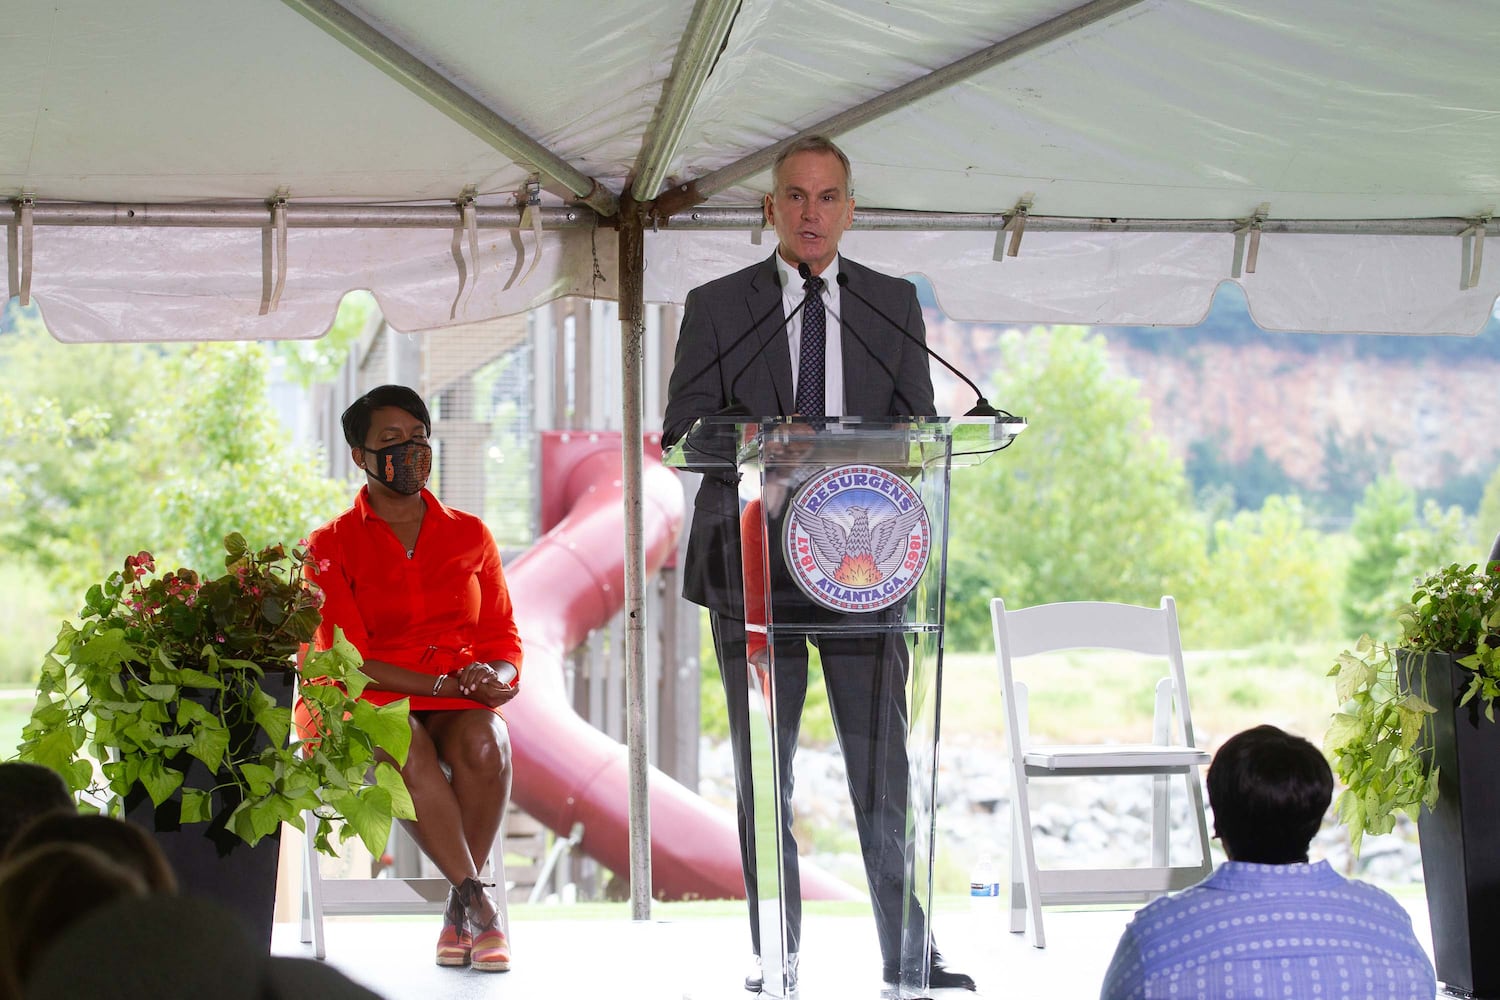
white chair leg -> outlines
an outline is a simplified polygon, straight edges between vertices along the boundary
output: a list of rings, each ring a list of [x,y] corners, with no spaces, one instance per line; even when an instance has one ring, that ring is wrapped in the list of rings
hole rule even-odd
[[[1152,779],[1152,810],[1151,851],[1152,865],[1156,867],[1167,867],[1170,861],[1170,775],[1154,775]],[[1163,745],[1170,742],[1170,723],[1172,716],[1172,686],[1169,678],[1163,678],[1156,687],[1155,710],[1153,722],[1153,737],[1156,744]]]
[[[1019,791],[1012,796],[1011,840],[1010,851],[1010,899],[1009,903],[1010,923],[1010,932],[1016,934],[1025,933],[1027,901],[1025,865],[1022,843],[1024,835],[1021,830],[1020,818]]]
[[[1168,865],[1170,856],[1170,775],[1154,775],[1152,779],[1152,801],[1151,862],[1153,866],[1164,867]]]
[[[1022,862],[1022,885],[1025,903],[1025,912],[1030,918],[1033,946],[1040,949],[1045,947],[1039,872],[1035,855],[1032,824],[1024,765],[1018,762],[1013,767],[1013,780],[1015,787],[1013,798],[1013,810],[1017,827],[1017,839]],[[1012,929],[1015,930],[1015,890],[1013,885],[1012,892]]]
[[[1210,837],[1207,825],[1203,789],[1198,768],[1189,768],[1185,778],[1187,785],[1187,800],[1194,816],[1198,835],[1201,868],[1205,878],[1210,873],[1212,865],[1210,850]]]
[[[312,941],[316,958],[322,960],[326,958],[326,944],[324,930],[323,895],[318,852],[316,848],[316,836],[317,822],[315,817],[309,814],[305,817],[306,829],[305,835],[303,931],[302,939],[304,943]]]
[[[497,904],[500,915],[500,927],[508,942],[511,936],[508,920],[508,888],[504,861],[505,841],[505,818],[502,814],[502,820],[490,852],[490,863],[491,875],[496,886]]]
[[[310,890],[310,881],[306,853],[306,846],[304,842],[303,868],[301,875],[299,890],[300,930],[299,941],[304,944],[311,943],[313,939],[312,928]]]

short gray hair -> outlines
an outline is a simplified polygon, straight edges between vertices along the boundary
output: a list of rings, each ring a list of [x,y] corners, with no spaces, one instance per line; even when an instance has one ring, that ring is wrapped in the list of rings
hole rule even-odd
[[[792,156],[804,152],[830,153],[837,157],[844,169],[846,181],[846,197],[853,197],[852,165],[847,155],[827,136],[814,134],[802,136],[795,139],[782,149],[775,158],[772,171],[773,183],[773,191],[778,182],[779,172],[785,161]]]

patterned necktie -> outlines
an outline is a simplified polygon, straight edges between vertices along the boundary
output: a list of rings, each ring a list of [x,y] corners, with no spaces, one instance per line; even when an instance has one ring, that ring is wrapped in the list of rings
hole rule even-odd
[[[795,402],[796,413],[803,416],[825,416],[825,365],[826,319],[824,303],[821,296],[824,280],[820,277],[813,277],[804,282],[804,288],[810,295],[802,314],[798,375]]]

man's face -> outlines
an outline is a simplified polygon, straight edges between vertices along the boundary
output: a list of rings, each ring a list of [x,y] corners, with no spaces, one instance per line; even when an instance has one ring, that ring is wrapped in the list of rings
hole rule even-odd
[[[791,264],[807,263],[814,274],[820,274],[836,256],[840,238],[852,223],[854,206],[842,163],[833,152],[803,151],[786,158],[774,179],[774,191],[765,197],[765,211],[778,236],[780,253]]]

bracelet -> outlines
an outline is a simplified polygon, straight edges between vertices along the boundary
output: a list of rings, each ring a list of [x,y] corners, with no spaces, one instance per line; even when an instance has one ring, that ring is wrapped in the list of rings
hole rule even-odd
[[[435,697],[439,695],[439,691],[443,683],[451,674],[445,673],[438,676],[433,686],[431,694]]]

